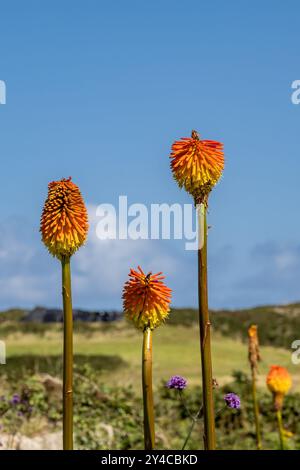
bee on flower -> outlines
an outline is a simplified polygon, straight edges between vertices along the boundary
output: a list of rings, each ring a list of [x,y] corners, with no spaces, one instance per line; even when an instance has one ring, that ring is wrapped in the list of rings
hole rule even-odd
[[[207,204],[207,199],[209,194],[221,177],[224,167],[224,163],[223,144],[219,142],[211,140],[201,140],[197,131],[193,130],[190,138],[183,138],[173,143],[170,157],[171,161],[171,169],[174,177],[180,187],[184,187],[186,191],[192,195],[196,204],[203,203]]]

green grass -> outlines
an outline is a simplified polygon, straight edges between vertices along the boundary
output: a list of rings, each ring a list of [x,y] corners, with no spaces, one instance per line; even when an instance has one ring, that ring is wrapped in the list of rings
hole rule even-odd
[[[119,357],[122,365],[118,368],[112,368],[101,366],[102,374],[109,385],[129,383],[135,388],[140,387],[140,370],[142,334],[121,320],[112,328],[99,324],[94,324],[88,334],[76,333],[74,337],[74,354],[80,356],[93,356],[93,362],[97,363],[97,355],[102,364],[106,356],[108,363],[111,357]],[[165,325],[154,332],[154,385],[158,386],[162,380],[167,380],[171,375],[178,374],[185,376],[191,385],[200,385],[200,362],[198,330],[196,326],[190,327]],[[17,356],[59,356],[62,352],[62,334],[60,325],[49,325],[48,330],[43,336],[36,334],[12,333],[6,336],[7,362],[5,369],[10,367],[10,358]],[[240,340],[221,336],[218,332],[213,337],[213,362],[214,376],[221,385],[231,380],[233,370],[248,372],[247,351],[247,345]],[[288,368],[294,379],[295,389],[299,383],[299,367],[291,365],[291,351],[265,346],[260,348],[263,360],[260,369],[262,386],[264,382],[264,376],[271,364],[279,364]],[[85,359],[81,357],[81,362]]]
[[[282,348],[290,349],[292,342],[298,338],[297,334],[300,330],[300,304],[296,304],[273,306],[263,306],[239,310],[220,310],[211,312],[211,318],[213,330],[225,337],[247,341],[247,330],[252,323],[258,325],[260,345],[271,346]],[[45,335],[50,331],[61,331],[62,324],[53,324],[38,322],[29,322],[25,321],[27,311],[19,309],[13,309],[5,312],[0,312],[0,334],[2,338],[17,331],[21,334],[26,334],[30,332],[34,334]],[[181,326],[189,327],[198,323],[198,315],[197,310],[189,308],[171,309],[171,312],[167,324],[174,327]],[[115,331],[117,322],[102,324],[75,321],[75,325],[76,332],[88,335],[93,333],[96,329],[103,331]]]
[[[139,449],[143,447],[141,389],[141,356],[142,334],[123,320],[112,324],[75,324],[74,344],[75,362],[74,387],[75,392],[74,415],[76,434],[76,448],[89,449]],[[55,382],[61,385],[62,371],[62,324],[51,324],[29,325],[22,322],[6,320],[0,326],[0,338],[5,340],[7,349],[7,364],[0,367],[0,394],[8,398],[0,403],[0,408],[8,406],[8,410],[2,418],[3,432],[9,435],[17,432],[34,437],[60,430],[62,417],[60,385],[57,389],[45,381],[44,372],[59,380]],[[190,426],[190,420],[176,393],[168,390],[163,385],[171,375],[180,374],[188,379],[189,385],[185,395],[191,410],[197,410],[201,401],[200,378],[200,362],[198,328],[195,323],[188,327],[174,323],[165,325],[154,332],[154,368],[155,406],[158,449],[180,449]],[[248,378],[250,374],[247,356],[247,344],[242,339],[225,336],[214,330],[212,343],[214,376],[221,386],[215,390],[216,410],[224,406],[223,397],[226,392],[233,391],[241,396],[243,406],[240,411],[225,410],[217,419],[218,447],[225,449],[255,449],[255,442],[251,393]],[[293,392],[299,391],[299,367],[291,364],[291,350],[270,346],[261,346],[261,353],[263,360],[260,366],[259,396],[263,425],[264,449],[278,449],[278,440],[271,395],[265,386],[265,376],[270,364],[279,364],[288,368],[294,380]],[[290,448],[299,448],[300,394],[290,393],[285,399],[284,416],[285,427],[294,435],[289,441]],[[20,419],[16,407],[8,405],[13,393],[18,393],[27,400],[21,412],[27,403],[33,408],[33,414],[24,412]],[[202,432],[198,424],[187,448],[192,449],[202,448]],[[107,425],[113,431],[112,442],[108,440]],[[238,375],[233,371],[241,371]]]

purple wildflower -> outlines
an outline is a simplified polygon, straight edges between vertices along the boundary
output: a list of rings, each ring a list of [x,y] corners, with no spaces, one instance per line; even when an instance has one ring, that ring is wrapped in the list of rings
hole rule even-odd
[[[240,397],[234,393],[230,392],[232,393],[229,393],[224,396],[224,400],[227,406],[232,409],[239,409],[241,405]]]
[[[20,403],[21,401],[20,396],[18,394],[14,394],[11,400],[10,401],[11,404],[16,405]]]
[[[175,389],[180,390],[180,391],[185,389],[187,385],[187,380],[180,376],[172,376],[165,386],[170,389]]]

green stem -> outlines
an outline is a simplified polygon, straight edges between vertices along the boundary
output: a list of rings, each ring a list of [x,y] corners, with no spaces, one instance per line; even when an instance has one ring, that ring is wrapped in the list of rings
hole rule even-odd
[[[221,414],[226,408],[227,410],[227,405],[225,405],[225,406],[218,410],[215,414],[215,418]]]
[[[190,438],[197,420],[198,419],[194,418],[192,419],[192,423],[187,436],[183,445],[182,450],[185,450],[185,448]]]
[[[207,275],[207,232],[206,209],[205,204],[201,204],[197,208],[200,212],[199,230],[199,241],[202,236],[202,243],[200,243],[198,251],[198,284],[199,306],[200,345],[201,352],[202,372],[203,405],[204,417],[204,446],[206,450],[215,450],[216,446],[215,433],[215,419],[214,414],[213,391],[212,365],[211,354],[211,326],[209,317],[208,304]]]
[[[256,440],[257,450],[262,450],[261,429],[260,429],[259,408],[257,397],[256,380],[256,374],[254,368],[252,371],[252,391],[253,405],[255,421],[256,433]]]
[[[63,307],[64,329],[64,339],[63,362],[63,450],[73,450],[73,320],[72,305],[71,284],[70,257],[62,257],[61,263],[62,265],[62,285]]]
[[[144,440],[145,450],[153,450],[155,445],[154,411],[153,406],[152,376],[152,330],[149,328],[145,328],[143,335],[143,342],[142,365],[142,376],[143,394],[144,416]]]
[[[195,425],[197,421],[199,421],[202,417],[203,409],[202,405],[200,408],[196,414],[197,415],[193,415],[189,410],[185,403],[181,392],[179,392],[180,397],[185,410],[190,418],[192,419],[192,423],[187,436],[185,440],[183,445],[182,450],[185,450],[185,448],[190,438],[193,431]]]
[[[281,450],[285,450],[284,433],[282,423],[282,416],[281,409],[277,409],[279,410],[276,410],[277,421],[279,434],[280,448]]]

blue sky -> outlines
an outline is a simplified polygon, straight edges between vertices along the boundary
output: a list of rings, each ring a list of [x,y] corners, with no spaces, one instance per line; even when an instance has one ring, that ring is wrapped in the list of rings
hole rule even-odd
[[[0,309],[12,306],[60,305],[60,265],[50,257],[40,242],[39,219],[49,181],[70,175],[80,187],[92,214],[97,204],[116,203],[119,195],[127,195],[129,203],[189,203],[189,197],[176,186],[170,174],[168,156],[172,141],[188,134],[195,127],[204,138],[219,140],[225,144],[226,166],[223,179],[214,191],[210,204],[210,305],[216,308],[243,307],[265,303],[291,302],[300,299],[299,143],[300,107],[291,103],[291,83],[299,77],[299,2],[259,1],[118,1],[113,2],[89,0],[85,2],[45,1],[1,2],[0,59],[0,77],[7,85],[7,104],[0,105],[1,207],[0,234]],[[141,264],[146,270],[165,271],[170,286],[174,289],[173,304],[177,306],[196,306],[196,255],[185,251],[182,241],[101,242],[94,236],[95,228],[92,222],[89,243],[73,259],[74,305],[90,308],[120,308],[120,292],[130,266]]]

